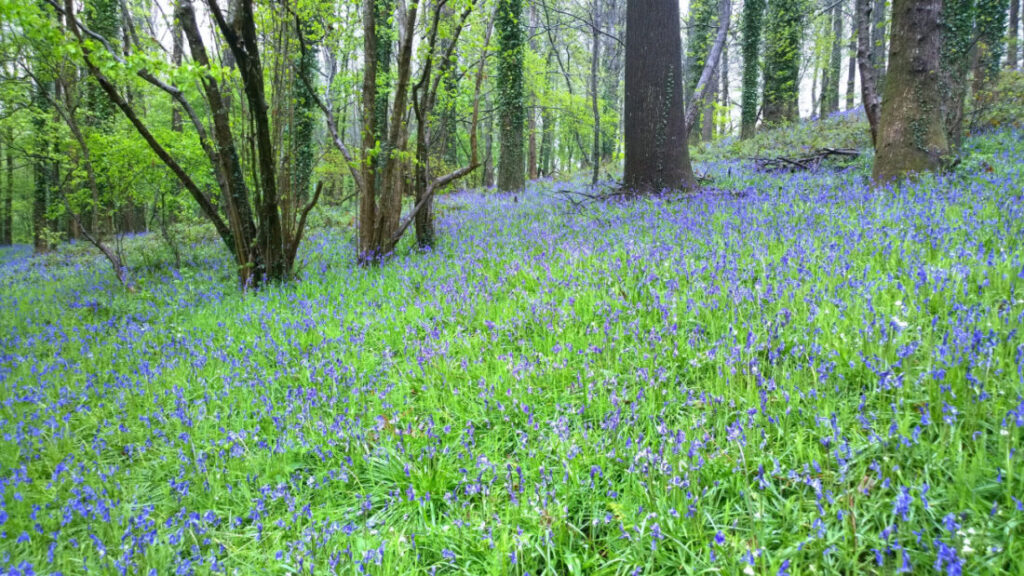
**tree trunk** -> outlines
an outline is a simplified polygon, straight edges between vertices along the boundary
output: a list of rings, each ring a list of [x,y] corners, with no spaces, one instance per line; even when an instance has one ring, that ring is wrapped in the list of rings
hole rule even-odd
[[[845,100],[845,109],[850,110],[854,108],[856,83],[857,45],[856,41],[857,35],[857,28],[855,24],[857,19],[855,15],[851,20],[850,37],[848,48],[848,59],[847,78]]]
[[[1020,19],[1020,7],[1022,0],[1010,0],[1009,17],[1009,27],[1007,41],[1007,57],[1006,64],[1007,68],[1014,69],[1017,67],[1018,57],[1018,34]]]
[[[871,41],[871,61],[875,74],[875,85],[879,94],[884,94],[884,82],[886,75],[886,12],[887,0],[873,0],[874,4],[872,12]]]
[[[939,170],[949,149],[941,114],[942,94],[939,86],[942,0],[893,0],[893,29],[889,57],[891,73],[886,84],[880,121],[880,128],[873,177],[876,182],[886,182],[915,173]]]
[[[0,241],[4,245],[12,245],[13,241],[13,205],[14,183],[14,169],[12,148],[13,142],[13,134],[12,129],[8,128],[5,135],[6,180],[5,181],[5,193],[2,206],[2,228],[3,232]]]
[[[681,42],[679,28],[679,3],[675,0],[631,0],[627,5],[625,81],[625,152],[624,187],[637,192],[658,191],[667,188],[694,188],[697,183],[690,163],[683,106],[683,82],[681,62]]]
[[[498,75],[497,80],[498,108],[500,126],[500,157],[498,169],[498,191],[509,192],[523,190],[525,183],[524,132],[525,111],[523,87],[524,35],[521,22],[522,12],[522,0],[499,0],[496,27],[498,35]]]
[[[723,51],[721,57],[721,71],[720,88],[721,106],[724,113],[724,119],[721,128],[720,133],[727,136],[731,131],[731,108],[729,84],[730,80],[729,47],[727,42],[723,47]]]
[[[839,106],[839,90],[842,67],[843,25],[842,3],[835,3],[832,8],[832,42],[829,62],[823,82],[821,112],[821,116],[825,117],[837,111]]]
[[[768,124],[777,124],[793,121],[799,118],[799,78],[801,47],[804,31],[804,6],[800,0],[768,0],[768,29],[766,37],[764,93],[764,121]]]
[[[976,54],[973,89],[975,96],[981,99],[984,105],[984,101],[988,97],[985,93],[991,86],[998,75],[1004,47],[1007,19],[1007,0],[976,0],[976,26],[977,42],[975,46]]]
[[[755,133],[758,114],[761,39],[765,4],[765,0],[746,0],[744,7],[742,30],[742,48],[743,68],[741,92],[741,139],[751,138]]]
[[[716,64],[715,72],[713,74],[710,85],[705,97],[704,116],[702,130],[702,140],[709,143],[713,140],[714,132],[715,103],[717,95],[720,71]]]
[[[33,161],[33,206],[32,215],[33,245],[36,253],[42,253],[48,251],[49,247],[47,240],[47,219],[48,199],[50,188],[54,179],[52,173],[52,163],[48,156],[50,148],[50,139],[47,132],[47,122],[42,114],[38,114],[34,122],[36,145],[39,154]],[[47,109],[50,104],[52,96],[52,87],[48,81],[37,79],[34,87],[33,104],[40,112]]]
[[[591,81],[591,93],[593,120],[594,124],[593,133],[592,161],[593,167],[591,181],[592,185],[596,185],[599,179],[599,172],[601,161],[600,149],[601,139],[600,135],[601,127],[601,117],[599,103],[598,84],[600,64],[600,56],[601,8],[598,0],[594,0],[591,16],[592,34]]]
[[[974,43],[974,0],[944,0],[942,9],[941,30],[943,37],[941,45],[940,68],[941,90],[944,96],[941,114],[950,148],[955,152],[960,150],[962,144],[964,128],[963,124],[970,66],[970,56]]]
[[[875,69],[871,59],[871,38],[870,31],[871,15],[873,8],[872,0],[856,0],[857,58],[861,81],[862,102],[869,124],[872,140],[872,144],[877,150],[878,144],[879,118],[881,103],[879,99],[875,81]]]

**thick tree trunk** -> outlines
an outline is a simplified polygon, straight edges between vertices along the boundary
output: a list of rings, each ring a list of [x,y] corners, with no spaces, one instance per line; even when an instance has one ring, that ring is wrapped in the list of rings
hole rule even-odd
[[[876,78],[875,69],[871,59],[872,52],[870,26],[873,7],[872,0],[856,0],[856,10],[855,14],[857,33],[857,58],[861,81],[861,99],[869,124],[873,145],[877,150],[878,144],[879,117],[881,105],[875,82]]]
[[[681,43],[679,27],[679,3],[675,0],[630,0],[627,6],[626,40],[625,150],[624,187],[637,192],[657,191],[668,188],[694,188],[696,183],[689,157],[683,107],[683,79],[681,61]]]
[[[741,93],[741,138],[745,139],[754,136],[758,114],[761,40],[765,4],[765,0],[745,0],[742,27],[742,46],[743,68]]]
[[[893,0],[893,29],[889,57],[891,73],[886,84],[880,121],[880,128],[873,177],[876,182],[885,182],[916,173],[939,170],[949,150],[948,143],[940,112],[942,104],[942,94],[939,84],[941,31],[940,26],[941,0]]]
[[[524,131],[525,115],[523,84],[524,34],[521,22],[522,12],[522,0],[499,0],[496,27],[498,34],[499,61],[497,83],[500,138],[500,157],[498,169],[498,190],[508,192],[522,190],[525,185]]]

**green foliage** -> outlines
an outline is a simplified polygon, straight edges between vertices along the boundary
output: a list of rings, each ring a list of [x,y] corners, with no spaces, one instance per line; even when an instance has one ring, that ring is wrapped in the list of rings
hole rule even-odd
[[[970,120],[969,124],[971,132],[983,131],[998,128],[1009,127],[1024,128],[1024,72],[1017,70],[1003,70],[1000,74],[996,85],[987,90],[985,94],[972,99],[967,115]]]
[[[770,127],[760,131],[750,139],[727,138],[719,140],[713,145],[701,147],[693,152],[695,161],[723,161],[744,158],[785,156],[794,157],[826,147],[859,149],[865,151],[870,148],[870,133],[863,114],[858,112],[845,112],[832,115],[824,119],[805,120],[776,127]]]

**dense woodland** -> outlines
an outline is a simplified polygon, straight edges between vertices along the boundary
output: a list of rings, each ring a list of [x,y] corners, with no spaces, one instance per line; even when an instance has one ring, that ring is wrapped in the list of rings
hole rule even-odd
[[[0,575],[615,575],[1024,574],[1024,85],[1019,0],[455,0],[0,0]]]
[[[456,187],[495,186],[502,192],[520,191],[527,180],[589,173],[593,183],[622,171],[621,186],[636,193],[698,187],[688,148],[723,138],[748,138],[761,128],[862,108],[869,121],[879,181],[949,165],[971,125],[965,105],[980,109],[991,96],[1002,67],[1016,68],[1020,59],[1018,0],[928,2],[754,0],[734,6],[732,0],[695,0],[683,16],[675,2],[608,0],[569,2],[498,0],[411,2],[248,1],[202,2],[11,0],[2,4],[0,122],[3,170],[0,234],[5,244],[30,241],[38,253],[66,240],[88,241],[103,253],[118,274],[127,274],[119,240],[123,235],[158,230],[172,245],[176,222],[208,222],[237,262],[242,286],[289,279],[309,216],[319,204],[352,204],[358,258],[367,264],[385,260],[409,231],[423,248],[435,244],[434,197]]]

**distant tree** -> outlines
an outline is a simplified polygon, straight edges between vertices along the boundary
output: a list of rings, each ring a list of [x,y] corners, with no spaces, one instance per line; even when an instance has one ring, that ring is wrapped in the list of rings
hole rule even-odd
[[[798,119],[799,113],[799,84],[800,60],[807,5],[806,0],[768,0],[767,5],[764,85],[764,121],[769,124],[777,124]]]
[[[638,192],[657,191],[666,188],[694,188],[696,183],[689,156],[683,106],[683,77],[681,63],[681,40],[679,30],[679,3],[675,0],[629,0],[627,7],[625,72],[625,152],[624,185],[626,189]]]
[[[887,78],[883,96],[873,177],[876,182],[885,182],[916,173],[938,170],[949,151],[945,127],[940,114],[943,96],[939,84],[942,0],[894,0],[891,42],[889,56],[890,73]]]
[[[4,134],[3,142],[4,148],[4,155],[1,159],[6,160],[6,165],[2,201],[0,205],[0,245],[11,245],[13,238],[13,202],[14,188],[13,184],[14,176],[13,151],[13,133],[9,128]]]
[[[524,126],[526,119],[523,72],[525,36],[522,20],[522,0],[498,0],[498,11],[495,27],[497,32],[499,53],[498,58],[497,89],[500,143],[500,157],[498,165],[498,189],[502,191],[517,191],[525,187]]]
[[[742,43],[741,47],[743,62],[741,105],[741,138],[748,138],[754,135],[760,102],[759,91],[761,41],[765,4],[765,0],[747,0],[744,4],[741,28],[742,38]]]

